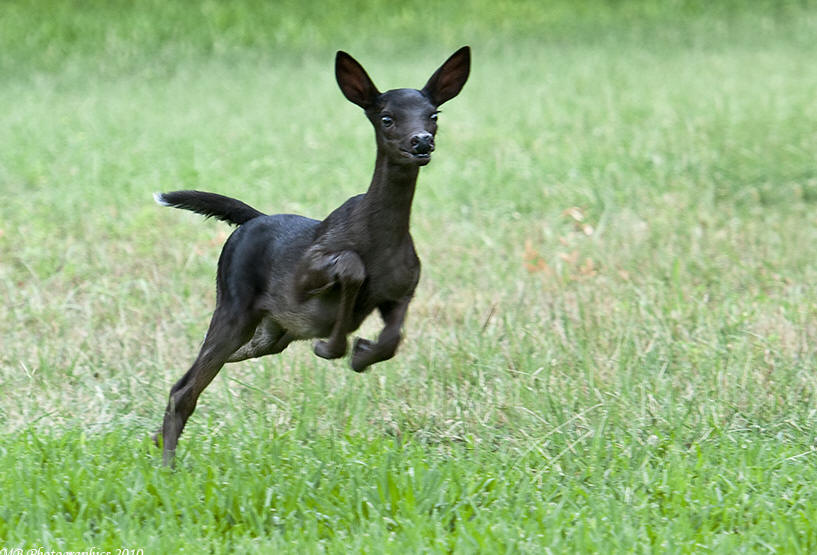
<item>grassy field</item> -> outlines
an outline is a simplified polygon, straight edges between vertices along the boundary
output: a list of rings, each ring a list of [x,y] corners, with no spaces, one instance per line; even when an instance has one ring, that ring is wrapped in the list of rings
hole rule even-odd
[[[0,15],[0,548],[88,551],[313,553],[814,552],[817,548],[817,6],[812,2],[562,2],[469,0],[420,5],[379,2],[145,2],[2,2]],[[152,191],[195,188],[236,196],[265,211],[322,216],[368,184],[374,157],[372,133],[360,110],[342,98],[331,71],[335,49],[346,49],[362,62],[381,89],[421,85],[446,56],[465,43],[473,46],[473,73],[462,94],[443,108],[435,159],[420,175],[411,226],[424,269],[399,356],[358,376],[344,362],[318,360],[304,342],[277,356],[227,366],[208,389],[181,439],[176,470],[165,469],[148,438],[160,423],[169,388],[192,361],[213,308],[215,263],[229,227],[153,204]],[[372,320],[361,335],[378,332]]]

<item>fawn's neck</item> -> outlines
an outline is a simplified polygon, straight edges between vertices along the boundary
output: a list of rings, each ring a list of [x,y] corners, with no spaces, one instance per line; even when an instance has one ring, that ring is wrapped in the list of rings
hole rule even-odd
[[[408,164],[395,163],[378,151],[373,177],[363,201],[370,226],[378,231],[378,235],[403,236],[409,233],[411,207],[415,190],[416,182],[419,172],[419,166]]]

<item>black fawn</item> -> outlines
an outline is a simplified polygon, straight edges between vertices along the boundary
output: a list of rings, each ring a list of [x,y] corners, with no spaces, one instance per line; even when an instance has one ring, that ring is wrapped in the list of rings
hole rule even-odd
[[[377,151],[373,177],[367,192],[350,198],[322,221],[296,215],[267,215],[235,199],[207,192],[179,191],[154,195],[159,204],[193,211],[239,226],[226,241],[218,262],[216,307],[199,353],[189,370],[172,386],[162,426],[154,438],[158,444],[161,435],[165,464],[172,464],[178,439],[201,394],[224,364],[282,352],[291,341],[324,337],[314,343],[314,354],[331,360],[347,354],[347,337],[377,308],[385,324],[376,342],[356,337],[352,348],[351,367],[359,373],[373,364],[393,357],[401,340],[401,329],[420,275],[420,265],[409,230],[411,208],[419,168],[430,162],[437,125],[438,107],[461,92],[470,71],[470,49],[466,46],[456,52],[436,70],[422,89],[396,89],[380,93],[360,64],[344,51],[337,52],[335,67],[337,81],[346,99],[363,108],[375,131]]]

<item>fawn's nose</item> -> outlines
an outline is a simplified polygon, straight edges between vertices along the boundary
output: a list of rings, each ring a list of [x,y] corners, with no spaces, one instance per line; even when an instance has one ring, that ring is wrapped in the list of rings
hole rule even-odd
[[[410,142],[412,148],[412,152],[416,154],[428,154],[434,150],[434,138],[432,134],[427,132],[419,133],[411,137]]]

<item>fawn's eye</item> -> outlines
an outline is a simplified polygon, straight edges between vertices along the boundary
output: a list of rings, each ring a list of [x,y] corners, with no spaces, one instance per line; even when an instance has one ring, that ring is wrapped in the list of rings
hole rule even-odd
[[[385,115],[381,117],[381,121],[384,127],[390,127],[393,125],[394,121],[392,117]]]

